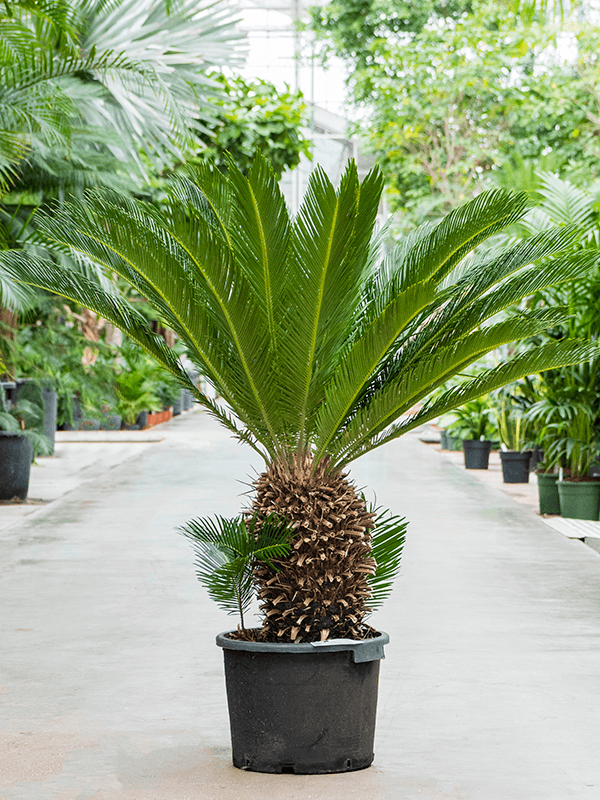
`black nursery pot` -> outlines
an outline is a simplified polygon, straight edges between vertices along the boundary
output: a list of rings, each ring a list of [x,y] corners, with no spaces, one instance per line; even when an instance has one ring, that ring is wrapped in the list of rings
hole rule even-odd
[[[491,442],[486,440],[485,441],[464,439],[462,444],[464,456],[465,469],[488,469],[491,446]]]
[[[56,390],[49,388],[42,388],[44,407],[44,435],[50,440],[52,447],[52,452],[54,452],[55,440],[55,436],[57,425],[57,394]]]
[[[251,771],[270,773],[318,774],[345,772],[366,768],[372,763],[378,687],[379,661],[384,657],[384,646],[389,640],[388,634],[382,633],[375,638],[361,641],[343,640],[322,643],[288,644],[246,642],[230,639],[227,633],[217,635],[217,644],[223,648],[234,766]]]
[[[22,500],[26,499],[28,491],[31,465],[33,454],[33,446],[27,437],[22,434],[0,431],[0,500],[11,500],[16,497]]]
[[[529,450],[524,452],[510,451],[501,451],[500,454],[504,483],[529,483],[529,469],[532,452]]]
[[[134,424],[138,425],[139,429],[142,430],[147,427],[148,421],[148,416],[149,412],[146,410],[139,413]]]

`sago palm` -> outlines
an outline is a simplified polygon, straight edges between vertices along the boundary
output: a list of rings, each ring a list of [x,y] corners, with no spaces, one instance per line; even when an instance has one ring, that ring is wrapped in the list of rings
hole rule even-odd
[[[270,167],[258,156],[246,178],[232,163],[227,174],[204,166],[172,181],[169,201],[161,210],[105,192],[94,193],[38,220],[47,242],[120,276],[146,297],[185,344],[190,357],[225,402],[221,407],[193,386],[173,354],[130,304],[79,276],[20,252],[2,254],[2,262],[15,278],[83,304],[120,327],[181,381],[224,426],[263,456],[266,470],[258,477],[250,515],[255,519],[282,517],[295,532],[284,557],[254,564],[254,577],[265,621],[259,636],[270,641],[310,641],[340,636],[362,638],[370,635],[365,620],[374,590],[379,599],[388,589],[401,544],[402,525],[369,508],[344,471],[354,459],[459,406],[524,375],[590,358],[599,345],[578,341],[558,341],[521,353],[473,378],[465,375],[466,368],[501,345],[531,336],[564,319],[567,309],[546,307],[503,318],[501,312],[537,290],[584,275],[597,258],[596,252],[569,250],[579,231],[566,227],[545,231],[511,247],[471,256],[477,245],[527,213],[527,197],[501,190],[485,193],[448,215],[440,224],[421,227],[401,242],[391,255],[379,262],[374,233],[383,177],[375,168],[360,185],[355,165],[351,162],[336,191],[320,168],[312,174],[302,207],[292,220]],[[445,392],[442,388],[452,377],[457,382]]]

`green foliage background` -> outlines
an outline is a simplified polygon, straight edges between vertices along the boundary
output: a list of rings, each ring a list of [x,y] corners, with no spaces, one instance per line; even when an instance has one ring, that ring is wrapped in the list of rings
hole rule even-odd
[[[333,51],[347,61],[351,101],[362,111],[364,123],[358,126],[367,149],[374,153],[385,172],[393,208],[409,212],[404,222],[409,225],[428,216],[437,217],[494,182],[496,170],[519,159],[538,164],[545,159],[547,168],[591,181],[598,177],[600,79],[599,50],[600,32],[580,13],[560,19],[541,4],[492,1],[397,3],[386,0],[336,0],[312,12],[312,27],[324,44],[323,56]],[[565,55],[576,48],[578,57],[566,60]]]

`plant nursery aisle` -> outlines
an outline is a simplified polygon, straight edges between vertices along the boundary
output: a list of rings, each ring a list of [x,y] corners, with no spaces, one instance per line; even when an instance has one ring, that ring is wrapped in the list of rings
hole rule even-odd
[[[165,438],[0,534],[0,800],[317,800],[561,800],[600,797],[600,554],[545,527],[531,511],[461,471],[410,435],[359,460],[351,473],[372,499],[411,519],[402,572],[392,596],[372,622],[391,638],[382,665],[374,766],[364,771],[327,776],[265,775],[236,770],[231,764],[221,650],[214,645],[215,634],[232,627],[232,619],[217,609],[195,578],[191,548],[173,529],[193,516],[238,513],[258,460],[201,412],[163,425]]]

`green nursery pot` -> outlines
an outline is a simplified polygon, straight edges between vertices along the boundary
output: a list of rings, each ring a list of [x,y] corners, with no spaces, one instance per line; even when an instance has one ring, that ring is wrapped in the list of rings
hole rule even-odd
[[[537,473],[537,479],[539,502],[540,514],[552,514],[557,515],[561,513],[557,482],[558,480],[558,475],[553,473]]]
[[[600,483],[596,481],[577,482],[559,481],[557,485],[558,489],[561,515],[566,518],[598,521],[600,514]]]

